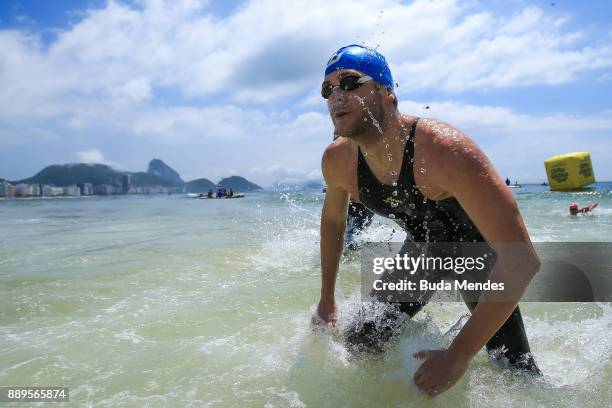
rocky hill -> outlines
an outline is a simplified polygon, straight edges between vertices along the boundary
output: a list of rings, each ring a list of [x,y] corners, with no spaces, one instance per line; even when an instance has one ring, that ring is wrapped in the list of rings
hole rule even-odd
[[[176,171],[159,159],[154,159],[149,162],[147,173],[159,176],[171,181],[175,185],[179,186],[184,184],[184,182]]]
[[[262,189],[263,188],[249,181],[242,177],[238,176],[230,176],[232,177],[224,178],[218,182],[218,185],[229,189],[230,188],[235,192],[253,191]]]
[[[211,181],[205,178],[193,180],[185,183],[185,193],[207,193],[211,188],[214,192],[216,189],[216,184]]]

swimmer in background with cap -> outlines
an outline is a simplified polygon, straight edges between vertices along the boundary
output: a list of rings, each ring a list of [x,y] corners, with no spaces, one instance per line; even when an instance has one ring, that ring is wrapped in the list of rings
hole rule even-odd
[[[539,373],[531,354],[517,302],[534,275],[540,269],[540,261],[534,250],[513,195],[484,153],[472,139],[451,125],[432,119],[422,119],[400,113],[392,75],[384,57],[375,50],[357,45],[351,45],[338,50],[328,61],[321,91],[337,134],[343,135],[327,147],[322,157],[322,169],[327,188],[321,219],[321,251],[322,289],[313,324],[335,325],[338,318],[338,308],[335,298],[335,285],[343,243],[349,197],[353,197],[378,214],[398,222],[413,242],[486,242],[497,250],[497,260],[488,277],[491,281],[503,281],[516,296],[512,300],[496,298],[496,294],[483,293],[478,302],[466,302],[473,313],[447,349],[418,351],[413,357],[424,360],[413,377],[415,384],[428,395],[434,397],[451,387],[462,377],[476,353],[486,345],[489,351],[500,350],[513,366]],[[346,334],[348,343],[377,344],[373,337],[381,333],[384,342],[393,330],[379,330],[371,324],[358,324]],[[411,317],[421,309],[433,293],[424,293],[423,302],[395,304],[400,311]],[[512,255],[495,243],[521,243]]]
[[[580,213],[584,213],[585,214],[591,211],[598,206],[597,202],[592,203],[586,206],[587,207],[579,208],[578,205],[574,202],[572,203],[571,203],[569,207],[569,211],[571,216],[576,216]]]

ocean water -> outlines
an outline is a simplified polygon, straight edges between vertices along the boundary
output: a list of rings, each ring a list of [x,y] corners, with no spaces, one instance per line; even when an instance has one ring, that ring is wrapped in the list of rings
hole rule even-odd
[[[0,201],[0,385],[70,386],[70,406],[151,406],[310,407],[433,406],[474,407],[507,406],[599,407],[612,405],[612,305],[604,303],[525,303],[521,304],[530,345],[544,376],[536,378],[517,375],[491,362],[484,350],[478,354],[460,383],[433,401],[418,392],[411,379],[419,363],[411,355],[420,349],[446,346],[468,313],[464,304],[428,304],[384,354],[358,357],[349,354],[335,332],[313,330],[308,326],[320,291],[319,222],[323,193],[266,193],[249,194],[240,200],[199,200],[176,196],[134,196]],[[527,186],[514,192],[533,241],[609,242],[612,229],[612,183],[598,183],[594,189],[576,193],[551,192],[540,186]],[[337,292],[343,322],[358,309],[360,266],[357,256],[343,257]],[[404,236],[387,220],[376,218],[365,238],[371,240],[401,240]],[[600,206],[590,215],[570,218],[567,208],[571,200],[583,205],[596,200]]]

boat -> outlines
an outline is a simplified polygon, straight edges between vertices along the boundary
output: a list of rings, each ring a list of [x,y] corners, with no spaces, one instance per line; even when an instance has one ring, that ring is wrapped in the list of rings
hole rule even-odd
[[[230,197],[226,196],[222,197],[216,197],[216,195],[212,197],[208,197],[207,195],[203,194],[201,194],[195,198],[202,199],[229,199],[244,198],[246,194],[242,193],[238,193],[236,194],[235,194]]]

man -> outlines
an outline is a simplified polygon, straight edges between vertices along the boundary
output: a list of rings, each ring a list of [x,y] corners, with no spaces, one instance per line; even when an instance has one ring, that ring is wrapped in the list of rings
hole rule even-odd
[[[497,260],[488,279],[505,283],[516,298],[497,299],[495,294],[483,294],[479,302],[467,303],[473,313],[447,350],[422,350],[413,356],[424,360],[414,376],[415,384],[430,396],[435,396],[451,387],[461,378],[475,354],[486,344],[489,351],[512,349],[504,355],[515,365],[537,371],[529,350],[517,301],[540,266],[512,194],[479,147],[467,136],[448,124],[401,114],[398,110],[393,79],[384,57],[374,50],[352,44],[337,51],[328,62],[322,89],[336,133],[343,135],[326,148],[322,160],[322,170],[327,186],[321,221],[321,253],[322,283],[321,296],[313,322],[335,325],[338,315],[334,292],[345,225],[349,195],[380,215],[391,218],[406,230],[410,239],[416,242],[488,242],[497,252]],[[412,317],[426,301],[417,303],[404,303],[397,305],[400,311]],[[350,338],[368,341],[369,325],[360,325]],[[497,243],[520,243],[511,250]]]

